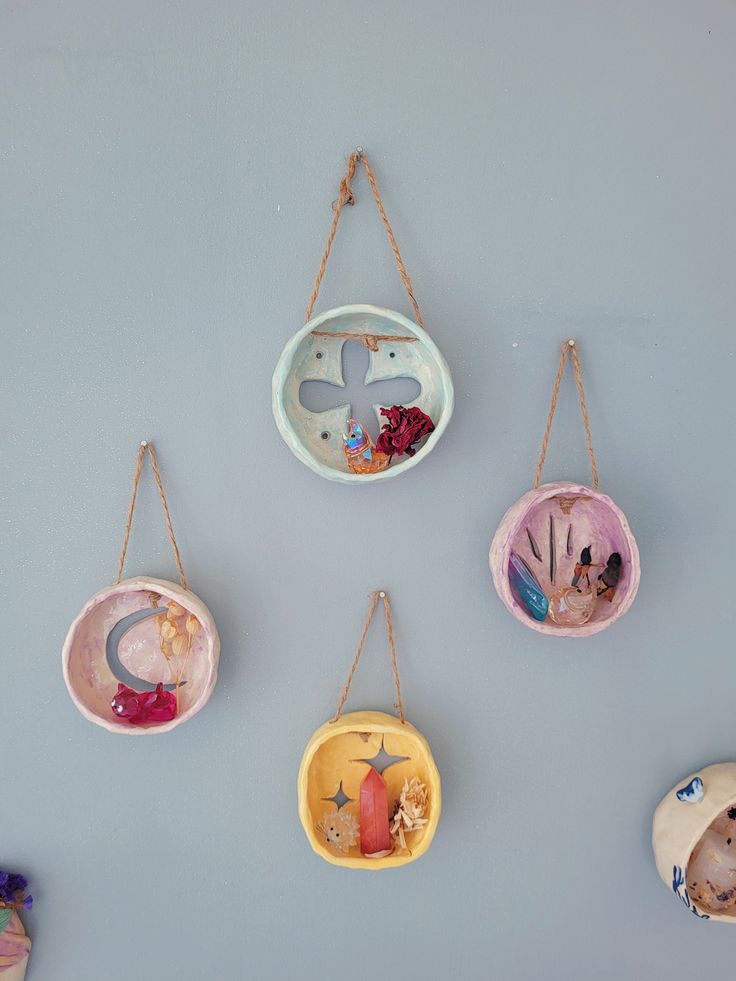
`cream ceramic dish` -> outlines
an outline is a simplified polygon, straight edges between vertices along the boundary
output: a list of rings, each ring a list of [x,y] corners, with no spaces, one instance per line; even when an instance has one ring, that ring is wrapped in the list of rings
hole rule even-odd
[[[277,426],[289,449],[304,463],[321,476],[344,483],[369,483],[389,479],[415,466],[434,448],[449,422],[454,406],[453,386],[448,366],[437,347],[427,333],[415,323],[395,311],[364,304],[354,304],[330,310],[310,320],[286,345],[274,372],[272,387],[273,412]],[[365,383],[398,378],[416,379],[422,391],[407,407],[416,406],[430,417],[435,428],[419,447],[415,455],[397,458],[382,472],[358,475],[349,471],[343,449],[342,433],[347,432],[351,406],[345,405],[322,412],[310,412],[300,402],[300,387],[304,381],[323,381],[336,386],[336,396],[345,384],[342,371],[342,348],[352,335],[369,349],[370,363]],[[381,405],[375,405],[374,410],[380,426],[386,421],[380,414]]]
[[[440,776],[427,741],[412,725],[386,713],[374,711],[358,711],[343,715],[335,722],[327,722],[314,733],[305,750],[298,775],[298,795],[299,815],[307,837],[314,851],[328,862],[348,868],[377,870],[405,865],[427,852],[435,833],[441,813],[441,785]],[[353,845],[346,854],[335,854],[317,828],[327,809],[335,806],[328,803],[340,786],[352,803],[346,806],[355,810],[360,794],[361,783],[367,772],[363,759],[374,756],[383,747],[389,754],[409,758],[385,769],[383,775],[388,787],[389,802],[396,800],[401,792],[403,781],[416,775],[428,788],[427,824],[410,835],[410,851],[397,851],[380,858],[363,857],[358,844]]]
[[[710,765],[688,776],[671,790],[658,805],[653,818],[652,843],[657,870],[663,882],[671,889],[687,910],[699,917],[732,924],[736,924],[736,906],[723,913],[703,906],[694,896],[702,882],[688,885],[688,870],[694,851],[712,824],[723,812],[736,807],[736,763],[721,763]],[[736,883],[736,809],[733,816],[734,838],[723,838],[733,850],[734,879]]]
[[[62,652],[63,675],[71,698],[84,717],[111,732],[132,735],[154,735],[172,730],[195,715],[207,702],[215,686],[220,652],[220,641],[212,615],[202,601],[191,592],[172,582],[142,577],[129,579],[100,591],[89,600],[71,625]],[[171,599],[197,618],[201,629],[194,637],[187,663],[185,683],[179,689],[179,710],[175,718],[168,722],[136,726],[113,715],[111,701],[117,690],[119,678],[114,674],[107,657],[107,640],[112,630],[128,617],[151,607],[152,593],[162,598],[164,604]],[[171,682],[160,647],[155,615],[135,622],[121,637],[116,649],[122,670],[151,685]]]

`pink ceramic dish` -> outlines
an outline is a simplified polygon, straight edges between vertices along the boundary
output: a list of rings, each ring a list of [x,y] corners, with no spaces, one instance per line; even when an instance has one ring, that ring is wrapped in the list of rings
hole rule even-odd
[[[133,735],[159,734],[175,728],[196,714],[207,702],[216,684],[220,647],[219,636],[211,613],[197,596],[174,583],[153,578],[133,578],[103,589],[90,599],[71,625],[62,652],[64,679],[74,704],[86,718],[111,732]],[[114,627],[130,615],[151,607],[151,593],[160,595],[164,613],[168,601],[174,601],[198,619],[201,628],[193,639],[186,669],[186,683],[179,688],[179,711],[174,719],[165,723],[136,726],[113,715],[111,704],[120,680],[113,672],[107,658],[107,639]],[[137,678],[152,685],[159,681],[169,682],[164,659],[160,649],[156,616],[138,621],[123,634],[117,646],[120,665]]]
[[[491,544],[489,563],[495,587],[506,608],[526,626],[545,634],[563,637],[587,637],[605,629],[627,612],[637,592],[640,579],[639,551],[625,515],[609,497],[586,486],[569,482],[547,483],[525,494],[504,515]],[[587,622],[577,625],[565,625],[553,622],[550,617],[536,619],[521,602],[510,581],[509,564],[512,553],[520,555],[548,599],[558,590],[570,586],[582,549],[589,546],[595,565],[590,572],[590,581],[594,589],[600,585],[598,579],[610,555],[617,552],[621,556],[620,576],[611,603],[604,595],[596,598],[592,615]]]

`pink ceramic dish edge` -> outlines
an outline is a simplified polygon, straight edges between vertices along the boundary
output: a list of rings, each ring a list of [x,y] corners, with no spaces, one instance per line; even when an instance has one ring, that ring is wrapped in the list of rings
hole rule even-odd
[[[543,634],[560,637],[587,637],[604,630],[628,611],[637,593],[640,579],[640,562],[637,544],[624,514],[611,498],[587,486],[565,481],[542,484],[538,489],[529,491],[509,508],[502,519],[493,538],[489,554],[489,564],[496,590],[503,603],[512,615],[529,627]],[[607,619],[587,623],[581,626],[567,627],[556,626],[545,621],[536,621],[523,610],[513,597],[507,572],[510,553],[514,537],[522,518],[533,503],[561,493],[571,496],[583,494],[594,498],[608,507],[618,520],[631,557],[630,581],[626,594]]]
[[[11,919],[7,928],[0,936],[0,978],[4,981],[24,981],[25,977],[31,948],[31,942],[17,913],[13,912]]]
[[[90,721],[114,733],[135,736],[155,735],[172,730],[199,712],[208,701],[216,684],[220,650],[220,640],[213,617],[201,599],[191,592],[172,582],[148,577],[138,577],[124,580],[118,585],[108,586],[91,597],[70,626],[62,651],[62,665],[64,679],[71,698],[80,713]],[[208,634],[210,641],[209,672],[205,686],[196,701],[185,711],[169,722],[149,727],[140,727],[120,724],[111,714],[110,720],[105,719],[88,709],[77,696],[70,674],[70,660],[73,646],[79,625],[96,605],[115,592],[146,591],[158,592],[177,601],[196,616]]]

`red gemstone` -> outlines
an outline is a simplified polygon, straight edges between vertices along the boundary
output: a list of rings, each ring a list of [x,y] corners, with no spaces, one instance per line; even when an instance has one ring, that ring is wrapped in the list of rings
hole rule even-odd
[[[119,682],[118,690],[111,703],[113,713],[119,718],[124,719],[134,725],[168,722],[175,718],[177,713],[177,704],[176,695],[172,692],[163,690],[163,684],[159,682],[155,691],[137,692]]]
[[[389,824],[387,790],[386,782],[372,766],[360,786],[360,842],[361,852],[367,856],[378,856],[391,851],[392,847]]]

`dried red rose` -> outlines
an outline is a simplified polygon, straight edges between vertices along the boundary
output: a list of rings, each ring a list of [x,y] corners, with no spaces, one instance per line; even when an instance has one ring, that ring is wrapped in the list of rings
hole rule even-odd
[[[383,426],[376,443],[376,449],[390,456],[395,455],[399,456],[405,454],[409,456],[415,455],[416,451],[412,445],[433,431],[435,427],[430,417],[417,407],[408,408],[396,405],[388,409],[382,407],[379,412],[389,420]]]

